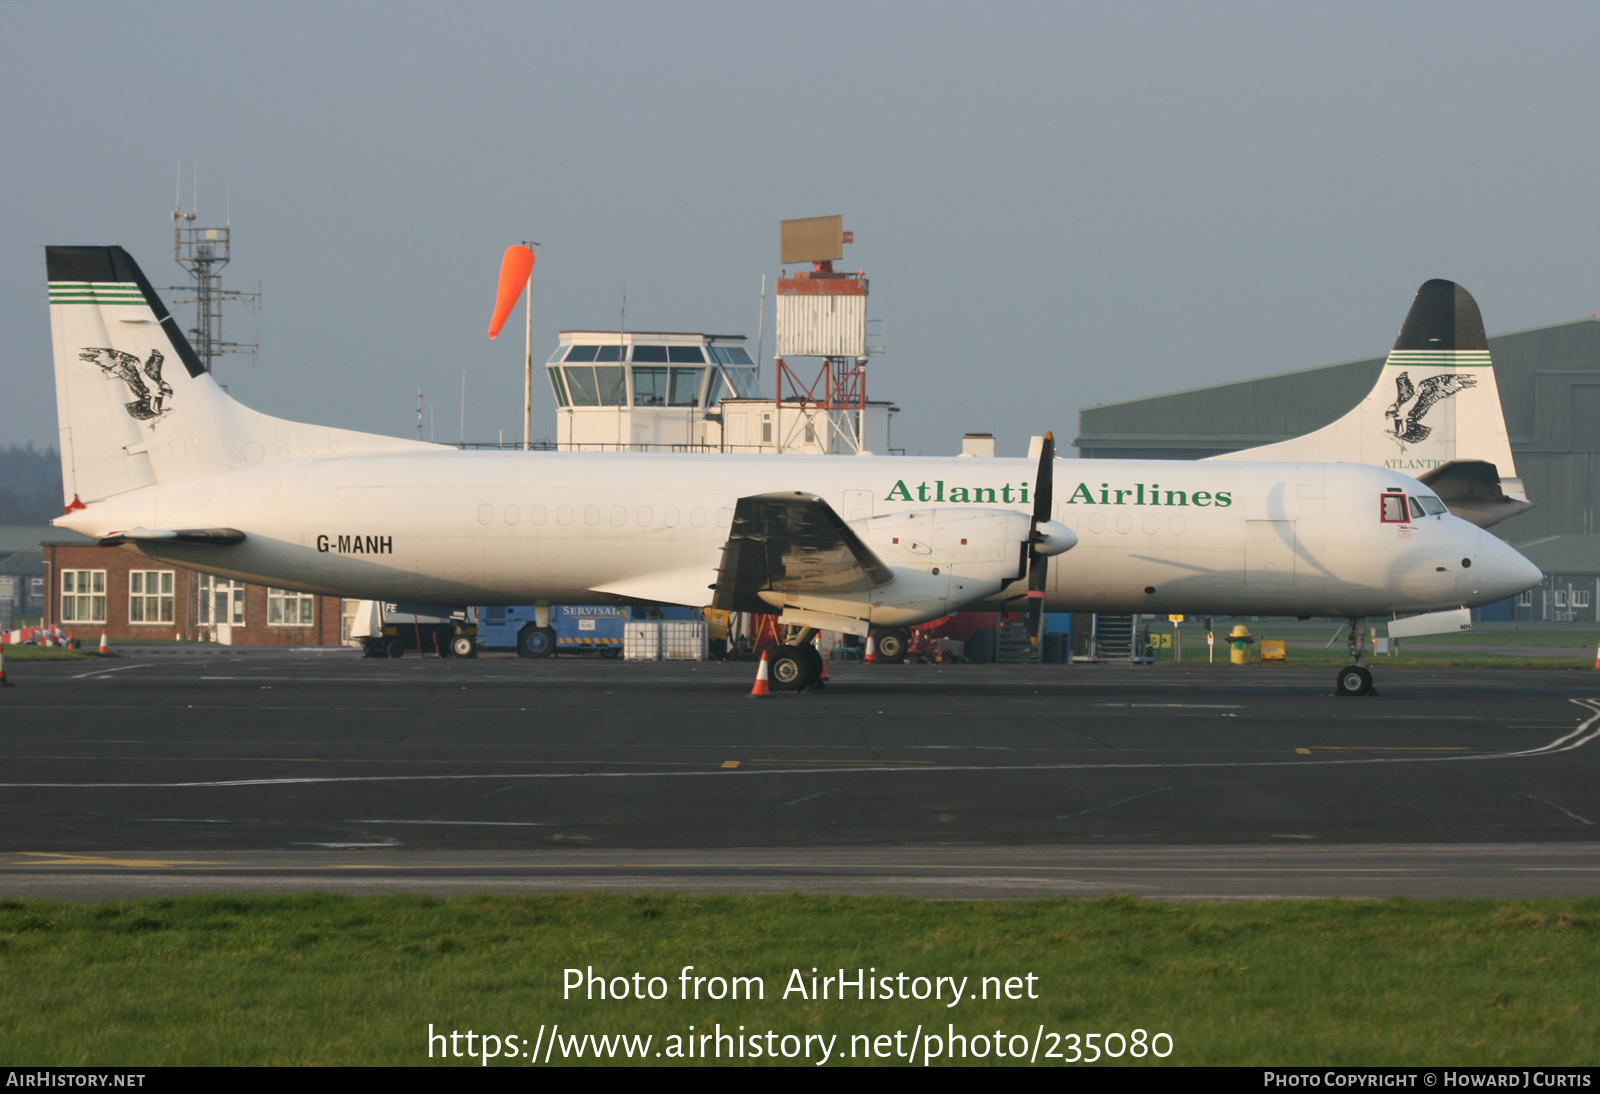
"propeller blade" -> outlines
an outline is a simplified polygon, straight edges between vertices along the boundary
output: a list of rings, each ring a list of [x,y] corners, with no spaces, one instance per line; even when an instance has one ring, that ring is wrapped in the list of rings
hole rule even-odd
[[[1041,447],[1039,466],[1034,485],[1034,507],[1030,529],[1028,560],[1028,618],[1030,635],[1037,642],[1042,620],[1048,568],[1048,556],[1038,552],[1039,525],[1052,519],[1053,494],[1054,448],[1053,431],[1047,431]]]

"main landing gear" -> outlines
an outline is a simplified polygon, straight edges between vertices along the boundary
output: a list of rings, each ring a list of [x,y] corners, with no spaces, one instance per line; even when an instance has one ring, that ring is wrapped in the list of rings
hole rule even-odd
[[[768,655],[769,687],[774,691],[798,692],[817,685],[822,673],[822,658],[813,643],[817,633],[816,627],[790,628],[784,645],[773,648]]]
[[[1361,662],[1365,651],[1366,618],[1354,617],[1349,621],[1348,648],[1354,664],[1343,668],[1339,671],[1336,682],[1336,694],[1342,696],[1362,696],[1374,693],[1372,674]]]

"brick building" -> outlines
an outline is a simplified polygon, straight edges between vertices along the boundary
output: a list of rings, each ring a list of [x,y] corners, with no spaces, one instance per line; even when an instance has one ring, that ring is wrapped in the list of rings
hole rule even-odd
[[[112,638],[220,641],[236,645],[335,646],[341,643],[343,625],[341,599],[246,584],[154,561],[120,548],[45,541],[43,548],[43,617],[84,641],[97,640],[102,629]]]

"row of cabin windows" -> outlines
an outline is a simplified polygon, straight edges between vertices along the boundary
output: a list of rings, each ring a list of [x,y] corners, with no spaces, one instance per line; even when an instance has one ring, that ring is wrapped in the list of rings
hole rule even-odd
[[[611,506],[605,514],[600,506],[590,505],[580,510],[570,505],[554,506],[554,521],[559,526],[571,526],[581,519],[581,524],[592,527],[600,525],[604,517],[613,527],[623,527],[635,522],[641,528],[661,527],[672,528],[684,523],[684,515],[678,506],[666,506],[661,510],[659,526],[652,506],[640,506],[635,510],[621,505]],[[518,504],[508,504],[499,509],[488,502],[478,506],[477,517],[479,524],[490,525],[499,520],[513,527],[523,522],[524,511]],[[551,517],[551,510],[542,504],[533,504],[526,508],[526,521],[532,525],[545,525]],[[706,527],[709,515],[704,507],[694,506],[687,512],[687,524],[694,528]],[[715,518],[718,528],[731,527],[733,509],[724,507],[716,511]]]
[[[557,404],[562,407],[625,406],[650,407],[715,407],[728,398],[757,397],[759,392],[754,368],[663,367],[607,365],[569,365],[548,367],[547,372]],[[572,347],[576,349],[604,349],[609,347]],[[673,347],[653,347],[665,350]]]
[[[133,624],[172,624],[175,619],[175,571],[130,571],[128,575],[128,623]],[[60,623],[107,623],[107,572],[103,570],[62,570],[61,575]],[[244,625],[244,583],[200,575],[199,624],[219,624]],[[268,624],[282,626],[309,626],[315,623],[315,595],[288,590],[268,588]]]

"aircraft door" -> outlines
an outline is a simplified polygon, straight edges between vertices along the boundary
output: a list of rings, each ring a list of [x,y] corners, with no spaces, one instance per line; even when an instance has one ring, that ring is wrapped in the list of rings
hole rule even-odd
[[[1289,520],[1246,520],[1246,585],[1293,585],[1295,581],[1295,538],[1296,522]]]
[[[846,521],[853,521],[866,519],[873,515],[873,503],[874,495],[872,491],[864,490],[847,490],[844,494],[843,516]]]

